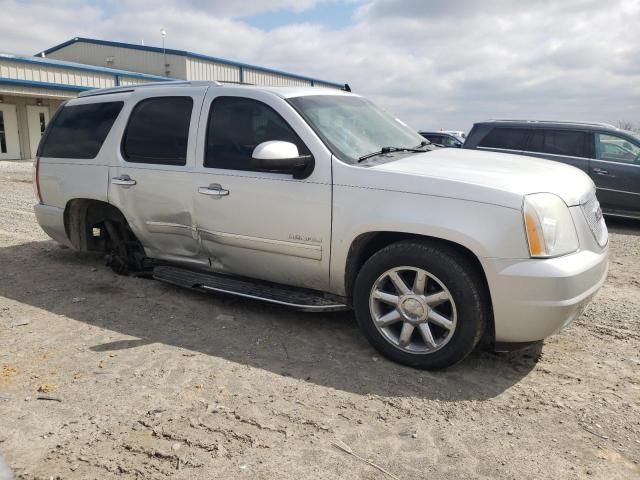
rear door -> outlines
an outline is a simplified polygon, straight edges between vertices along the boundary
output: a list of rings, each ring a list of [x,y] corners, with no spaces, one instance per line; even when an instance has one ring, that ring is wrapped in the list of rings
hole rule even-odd
[[[109,201],[123,212],[132,229],[151,257],[168,260],[199,263],[199,248],[192,215],[192,176],[195,160],[196,137],[200,110],[206,88],[182,87],[173,87],[151,93],[143,89],[133,94],[125,108],[124,116],[127,120],[121,124],[121,146],[113,152],[114,158],[109,170]]]
[[[589,173],[596,185],[598,198],[605,210],[609,213],[624,215],[640,216],[640,142],[635,142],[628,138],[619,136],[608,132],[595,132],[594,137],[594,157],[590,161]]]
[[[590,153],[589,134],[585,131],[569,129],[550,129],[552,128],[540,129],[532,129],[523,153],[530,156],[566,163],[582,170],[587,174],[589,170],[589,159]]]
[[[199,135],[195,180],[193,187],[195,223],[204,249],[215,271],[322,290],[328,286],[331,231],[331,154],[292,107],[282,99],[270,93],[243,89],[239,97],[237,88],[211,87],[204,104]],[[315,160],[315,167],[310,176],[304,179],[294,179],[292,174],[259,171],[251,164],[251,155],[257,144],[273,140],[288,141],[297,145],[300,154],[312,154]]]

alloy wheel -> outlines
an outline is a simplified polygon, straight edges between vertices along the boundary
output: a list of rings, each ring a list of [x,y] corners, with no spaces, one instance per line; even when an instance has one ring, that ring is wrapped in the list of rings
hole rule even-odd
[[[387,341],[397,348],[410,353],[423,354],[433,353],[446,345],[451,339],[456,329],[457,315],[455,303],[451,294],[444,284],[435,276],[423,269],[406,266],[391,269],[383,273],[374,283],[370,293],[369,306],[374,325]]]

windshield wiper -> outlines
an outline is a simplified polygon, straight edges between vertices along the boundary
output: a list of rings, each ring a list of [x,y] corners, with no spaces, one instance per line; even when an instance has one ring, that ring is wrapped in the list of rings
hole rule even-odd
[[[425,150],[420,150],[416,148],[394,147],[382,147],[381,150],[375,152],[369,153],[358,158],[358,163],[359,163],[367,159],[375,156],[382,155],[394,152],[408,152],[423,153]],[[423,146],[422,144],[419,146]]]

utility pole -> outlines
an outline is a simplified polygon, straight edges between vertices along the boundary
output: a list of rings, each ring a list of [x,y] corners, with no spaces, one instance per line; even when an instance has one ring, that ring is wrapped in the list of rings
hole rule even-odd
[[[160,32],[162,37],[162,42],[163,60],[165,72],[165,76],[169,76],[170,72],[169,68],[169,64],[167,62],[166,55],[165,42],[165,38],[167,34],[167,32],[165,28],[161,28]]]

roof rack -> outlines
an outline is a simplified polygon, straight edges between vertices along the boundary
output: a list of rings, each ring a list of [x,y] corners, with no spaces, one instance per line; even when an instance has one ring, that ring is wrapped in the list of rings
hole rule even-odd
[[[491,119],[487,122],[503,122],[526,123],[549,124],[583,125],[594,126],[598,126],[612,128],[618,128],[612,125],[602,122],[571,121],[565,121],[543,120],[533,120],[511,119]]]
[[[77,97],[86,97],[110,94],[123,93],[132,92],[140,88],[157,87],[175,87],[198,86],[222,86],[223,84],[217,81],[185,81],[178,80],[174,81],[162,81],[130,85],[99,89],[94,89],[82,92]]]

